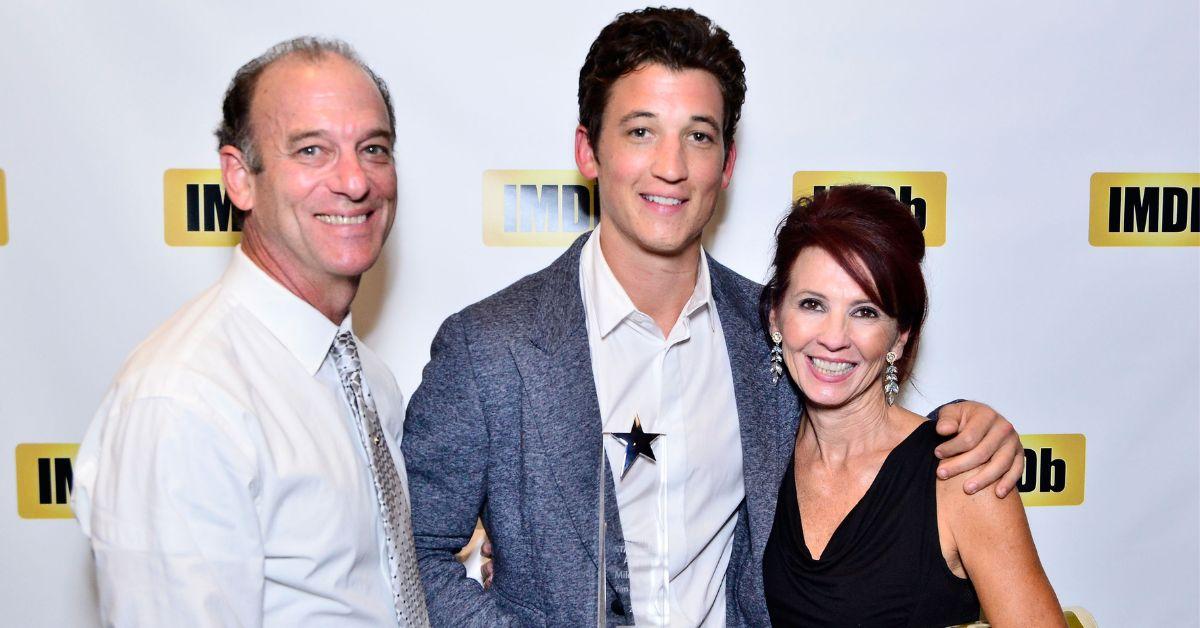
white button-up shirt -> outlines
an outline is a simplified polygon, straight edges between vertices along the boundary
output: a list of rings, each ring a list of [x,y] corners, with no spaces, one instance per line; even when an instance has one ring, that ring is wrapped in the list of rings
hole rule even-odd
[[[75,463],[73,509],[94,550],[102,618],[107,626],[383,626],[396,624],[381,520],[365,452],[328,349],[341,328],[264,273],[238,249],[222,280],[178,312],[135,350],[110,388],[83,441]],[[370,390],[402,481],[406,477],[398,443],[402,430],[402,397],[389,370],[372,351],[359,344],[366,384]]]
[[[737,510],[744,496],[740,433],[728,352],[712,294],[706,254],[701,253],[695,290],[666,338],[651,317],[638,310],[614,276],[599,247],[600,229],[596,229],[581,251],[580,276],[594,376],[603,426],[605,452],[613,472],[630,577],[630,598],[638,625],[725,626],[725,576],[731,552]],[[657,462],[638,459],[622,480],[626,445],[609,434],[630,432],[636,415],[645,432],[662,433],[652,444]]]

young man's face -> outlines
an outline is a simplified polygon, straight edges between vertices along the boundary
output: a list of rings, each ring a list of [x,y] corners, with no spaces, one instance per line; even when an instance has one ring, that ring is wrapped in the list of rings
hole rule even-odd
[[[673,70],[658,64],[649,64],[618,79],[611,87],[602,118],[600,137],[594,142],[581,125],[576,131],[576,161],[583,176],[599,179],[605,256],[648,254],[661,257],[679,257],[699,248],[701,232],[712,216],[721,190],[728,186],[737,153],[731,146],[726,159],[723,141],[723,100],[717,79],[706,71],[694,69]]]

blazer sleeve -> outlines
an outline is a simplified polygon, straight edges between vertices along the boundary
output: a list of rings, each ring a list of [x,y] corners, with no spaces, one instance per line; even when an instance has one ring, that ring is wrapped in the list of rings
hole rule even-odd
[[[936,421],[939,417],[940,412],[943,408],[966,401],[965,399],[956,399],[949,402],[940,405],[936,408],[926,415],[928,419]]]
[[[493,591],[484,591],[457,560],[455,554],[469,542],[484,503],[488,455],[488,435],[461,312],[444,321],[431,346],[431,360],[424,369],[422,380],[408,404],[402,447],[408,475],[415,542],[421,577],[426,591],[430,618],[432,625],[475,626],[517,626],[517,619],[501,609]]]

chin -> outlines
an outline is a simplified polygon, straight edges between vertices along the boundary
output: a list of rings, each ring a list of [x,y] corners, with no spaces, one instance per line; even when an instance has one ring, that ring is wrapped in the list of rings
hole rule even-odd
[[[330,260],[328,267],[329,271],[333,274],[346,277],[360,276],[369,270],[379,259],[380,255],[376,253],[352,256],[347,256],[334,260]]]
[[[810,406],[823,409],[835,409],[846,405],[847,401],[846,399],[836,399],[816,398],[805,395],[805,403]]]
[[[644,239],[640,240],[639,244],[642,249],[653,254],[664,256],[674,256],[683,253],[691,245],[699,240],[699,233],[693,237],[685,238],[672,235],[664,237]]]
[[[822,408],[838,408],[848,403],[850,399],[849,395],[839,391],[821,390],[828,385],[822,382],[816,382],[807,386],[803,382],[799,386],[807,404]]]

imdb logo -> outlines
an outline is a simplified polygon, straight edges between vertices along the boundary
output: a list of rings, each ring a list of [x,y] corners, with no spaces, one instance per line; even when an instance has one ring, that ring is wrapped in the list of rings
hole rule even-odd
[[[943,172],[865,172],[839,171],[798,171],[793,174],[793,199],[814,194],[826,188],[849,184],[865,184],[889,191],[910,208],[917,220],[924,235],[926,247],[944,246],[946,240],[947,178]]]
[[[164,239],[169,246],[232,246],[241,241],[241,214],[230,202],[221,185],[220,169],[167,169],[163,177],[164,211]]]
[[[1200,173],[1096,173],[1091,176],[1089,242],[1094,246],[1200,246]]]
[[[584,232],[594,228],[599,222],[599,199],[595,182],[586,179],[575,170],[486,170],[483,175],[483,241],[486,246],[567,246]]]
[[[1049,506],[1080,505],[1084,499],[1085,473],[1085,438],[1083,434],[1021,435],[1025,458],[1024,472],[1017,486],[1025,506]]]
[[[18,508],[19,517],[30,519],[71,518],[73,514],[68,504],[73,485],[73,461],[79,448],[79,444],[19,444],[15,451]]]
[[[1097,628],[1098,624],[1091,613],[1082,607],[1063,607],[1064,618],[1067,624],[1068,628]]]
[[[6,183],[5,172],[0,168],[0,246],[5,246],[8,242],[7,209]]]

